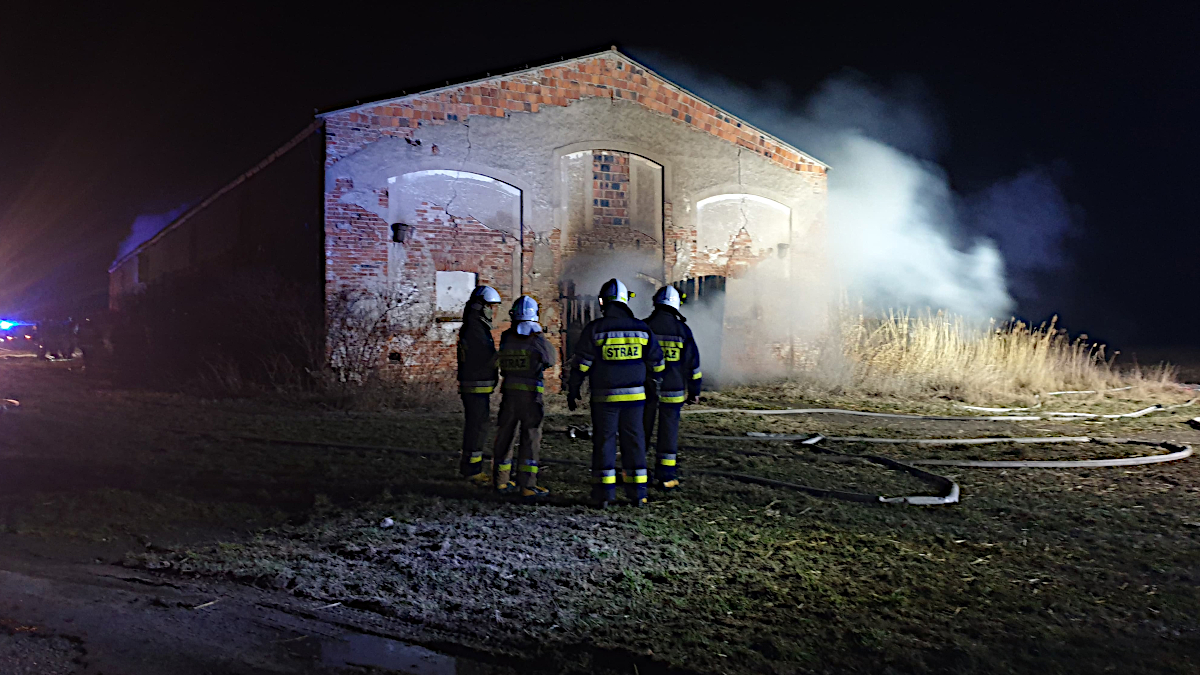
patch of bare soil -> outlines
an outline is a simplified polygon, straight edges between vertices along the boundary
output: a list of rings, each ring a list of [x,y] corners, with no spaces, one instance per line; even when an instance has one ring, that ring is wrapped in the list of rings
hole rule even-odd
[[[37,626],[28,626],[12,620],[0,619],[0,671],[9,675],[72,675],[82,668],[85,651],[78,641],[63,636],[43,633]]]
[[[403,496],[383,500],[353,514],[333,510],[304,525],[271,529],[245,545],[218,545],[188,549],[186,554],[145,553],[136,559],[146,567],[190,574],[218,575],[289,590],[297,595],[364,609],[477,640],[483,639],[493,648],[543,652],[561,645],[584,645],[611,617],[636,615],[651,619],[658,614],[647,598],[646,588],[655,578],[687,574],[694,566],[685,550],[671,541],[644,535],[630,519],[584,509],[503,505],[481,510],[468,503]],[[396,524],[385,529],[378,526],[385,516]]]

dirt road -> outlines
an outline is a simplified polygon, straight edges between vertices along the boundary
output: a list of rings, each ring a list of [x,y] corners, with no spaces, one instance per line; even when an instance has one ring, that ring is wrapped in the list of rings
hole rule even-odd
[[[279,674],[369,669],[428,674],[496,673],[505,672],[380,636],[345,628],[356,619],[353,610],[316,606],[276,594],[220,583],[165,580],[109,563],[65,563],[61,546],[47,558],[45,546],[32,551],[8,534],[0,542],[5,552],[0,558],[0,673],[48,675],[59,673],[176,673],[183,675],[214,673]]]

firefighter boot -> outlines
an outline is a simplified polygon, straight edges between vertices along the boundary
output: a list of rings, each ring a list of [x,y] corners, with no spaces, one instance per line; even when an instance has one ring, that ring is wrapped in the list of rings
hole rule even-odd
[[[655,481],[655,487],[662,492],[668,494],[676,492],[680,489],[680,482],[676,477],[669,480]]]
[[[522,501],[529,503],[535,503],[548,498],[550,491],[544,487],[536,486],[521,489]]]

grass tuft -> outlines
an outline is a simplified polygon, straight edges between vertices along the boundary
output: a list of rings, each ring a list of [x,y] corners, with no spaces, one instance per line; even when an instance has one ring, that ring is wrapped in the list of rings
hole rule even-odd
[[[1131,386],[1144,396],[1175,388],[1175,369],[1170,366],[1119,368],[1102,344],[1089,342],[1086,335],[1072,338],[1053,321],[1036,327],[1018,321],[978,326],[956,315],[943,312],[919,314],[893,311],[878,319],[844,309],[835,319],[829,337],[813,343],[799,359],[793,380],[811,393],[921,397],[929,396],[971,401],[1022,400],[1043,393],[1066,390],[1103,390]]]

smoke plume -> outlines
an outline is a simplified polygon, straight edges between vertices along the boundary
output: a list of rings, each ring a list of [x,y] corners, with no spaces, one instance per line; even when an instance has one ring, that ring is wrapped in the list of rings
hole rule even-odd
[[[982,324],[988,318],[1005,320],[1015,308],[1008,278],[1023,298],[1037,292],[1030,279],[1062,264],[1059,243],[1071,230],[1071,212],[1054,179],[1055,173],[1036,167],[970,195],[956,194],[937,160],[949,141],[935,101],[918,80],[902,80],[884,87],[853,72],[829,79],[808,97],[798,97],[776,85],[753,91],[672,63],[662,69],[690,90],[830,164],[826,243],[828,259],[826,285],[792,275],[767,261],[740,279],[727,279],[725,293],[714,304],[690,303],[685,310],[707,364],[717,365],[722,385],[780,376],[780,360],[826,369],[840,367],[823,349],[821,357],[786,351],[806,342],[816,344],[828,336],[823,311],[835,297],[823,291],[837,291],[869,312],[945,310]],[[611,259],[581,263],[592,272],[591,287],[620,271],[630,276],[654,263],[640,260],[617,266]],[[731,326],[754,326],[753,331],[730,330]]]
[[[992,239],[977,238],[963,247],[954,246],[958,225],[954,219],[954,197],[943,174],[935,165],[917,159],[883,143],[852,132],[837,132],[837,143],[826,153],[833,168],[830,174],[828,240],[838,276],[850,294],[875,309],[944,309],[974,319],[1005,316],[1014,304],[1007,291],[1002,258]]]
[[[129,234],[118,246],[117,259],[120,259],[160,232],[189,208],[191,204],[184,204],[165,212],[157,213],[145,213],[136,217],[130,226]]]
[[[811,96],[800,98],[778,86],[753,91],[670,63],[665,70],[688,88],[829,164],[828,243],[837,285],[872,310],[947,310],[973,319],[1006,318],[1015,309],[1005,272],[1022,280],[1031,268],[1046,270],[1059,264],[1057,243],[1071,228],[1071,214],[1050,172],[1035,168],[970,196],[955,194],[944,171],[935,162],[949,140],[934,99],[917,80],[907,79],[883,87],[854,72],[826,80]]]
[[[1060,164],[1027,168],[1011,178],[999,181],[965,199],[961,210],[962,218],[970,229],[994,240],[1003,253],[1009,287],[1024,303],[1046,294],[1038,283],[1042,274],[1062,268],[1064,259],[1063,242],[1073,233],[1073,210],[1057,187],[1056,178],[1067,172],[1065,165]]]
[[[649,250],[639,251],[623,251],[618,257],[594,252],[585,252],[573,256],[567,261],[563,277],[575,281],[577,294],[589,299],[596,296],[602,284],[612,278],[620,279],[635,295],[629,302],[630,309],[639,317],[646,317],[652,310],[652,294],[666,282],[662,279],[663,267],[661,256]]]

